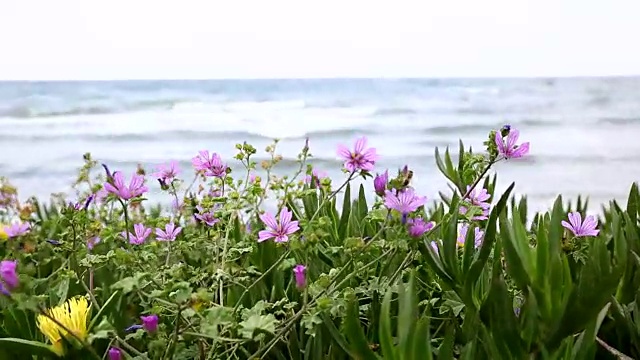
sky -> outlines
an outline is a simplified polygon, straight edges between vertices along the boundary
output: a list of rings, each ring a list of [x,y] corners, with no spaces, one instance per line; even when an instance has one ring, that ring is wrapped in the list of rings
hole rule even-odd
[[[390,1],[330,0],[316,1],[294,0],[164,0],[110,0],[98,1],[76,0],[1,0],[0,5],[0,80],[67,80],[267,78],[382,77],[506,77],[640,75],[640,49],[638,45],[640,0],[398,0]]]

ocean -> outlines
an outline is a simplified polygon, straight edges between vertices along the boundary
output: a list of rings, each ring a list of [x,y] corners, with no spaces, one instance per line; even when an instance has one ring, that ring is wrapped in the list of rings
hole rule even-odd
[[[113,170],[124,170],[128,178],[139,162],[150,172],[155,165],[172,159],[181,161],[184,178],[192,180],[190,159],[205,149],[216,152],[233,165],[236,143],[247,141],[258,149],[257,159],[267,159],[263,149],[274,138],[280,138],[279,152],[284,158],[279,173],[291,173],[296,167],[296,156],[308,136],[314,164],[338,182],[344,179],[335,150],[338,143],[351,144],[356,137],[365,135],[381,156],[376,168],[381,172],[388,167],[392,174],[407,163],[414,172],[414,185],[420,194],[437,200],[439,191],[447,191],[446,181],[436,168],[433,155],[435,147],[452,146],[456,152],[458,138],[479,151],[489,131],[508,123],[521,131],[521,141],[531,141],[530,155],[524,159],[500,163],[497,167],[500,190],[515,180],[517,194],[527,194],[532,211],[547,209],[559,193],[573,200],[580,194],[590,197],[591,210],[598,212],[600,204],[615,198],[624,203],[631,183],[640,179],[640,77],[624,78],[500,79],[365,79],[64,82],[0,82],[0,175],[8,177],[19,189],[21,199],[30,196],[47,197],[54,192],[68,192],[86,151]],[[150,182],[150,201],[169,201],[155,182]]]

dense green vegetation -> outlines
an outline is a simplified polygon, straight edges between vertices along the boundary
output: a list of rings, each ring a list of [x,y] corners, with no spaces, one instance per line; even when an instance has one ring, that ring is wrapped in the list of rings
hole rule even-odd
[[[183,181],[174,161],[147,176],[143,169],[132,175],[100,166],[87,154],[75,186],[78,192],[77,203],[55,197],[45,204],[33,199],[21,203],[7,178],[0,183],[0,221],[6,224],[0,234],[0,358],[5,359],[272,359],[595,359],[640,357],[640,322],[637,303],[640,298],[640,192],[634,183],[624,209],[614,201],[604,206],[600,218],[586,215],[587,202],[567,203],[559,196],[551,210],[528,219],[527,199],[513,197],[514,183],[502,194],[495,194],[496,175],[490,170],[497,161],[517,161],[528,154],[529,143],[517,144],[518,131],[508,126],[490,133],[483,152],[475,153],[460,144],[457,154],[436,151],[437,166],[452,186],[436,202],[414,193],[410,168],[400,169],[395,177],[374,167],[379,155],[361,137],[352,148],[341,146],[337,153],[344,161],[344,181],[336,185],[309,164],[309,146],[299,153],[299,171],[285,178],[272,175],[281,158],[277,153],[277,141],[266,149],[269,160],[255,163],[256,148],[239,143],[236,159],[247,171],[234,173],[218,155],[202,152],[192,160],[196,178]],[[173,208],[143,206],[146,191],[156,185],[176,198]],[[360,176],[373,182],[376,194],[366,194],[365,188],[351,185]],[[278,214],[263,213],[265,200],[277,204]],[[344,201],[337,205],[336,194],[344,194]]]

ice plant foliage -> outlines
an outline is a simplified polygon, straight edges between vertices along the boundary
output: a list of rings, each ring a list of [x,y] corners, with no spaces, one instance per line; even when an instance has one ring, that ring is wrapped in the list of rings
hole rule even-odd
[[[137,174],[133,174],[128,187],[125,183],[124,175],[119,171],[115,171],[112,176],[112,182],[107,181],[104,185],[105,190],[125,201],[140,196],[148,191],[148,189],[144,184],[144,177]]]
[[[598,228],[598,222],[594,216],[587,216],[583,221],[580,212],[573,212],[568,214],[568,218],[569,222],[563,220],[561,223],[563,227],[569,230],[577,237],[593,236],[597,236],[599,232]]]
[[[367,137],[362,137],[356,140],[353,150],[351,150],[344,145],[339,145],[337,153],[344,162],[345,169],[350,172],[355,172],[361,170],[369,172],[373,170],[378,157],[375,148],[367,148]]]
[[[299,230],[298,221],[292,221],[292,212],[285,208],[280,211],[279,222],[270,213],[266,212],[260,215],[262,222],[266,225],[266,229],[258,232],[258,242],[262,242],[267,240],[273,238],[275,242],[289,242],[289,236]]]
[[[500,132],[496,133],[495,140],[498,150],[499,154],[501,155],[506,159],[515,158],[519,158],[525,156],[529,151],[530,143],[526,142],[521,144],[515,144],[518,140],[519,136],[519,131],[513,128],[509,128],[507,137],[506,142],[501,135]]]
[[[37,320],[37,325],[40,330],[47,338],[51,342],[54,352],[61,356],[63,355],[65,351],[62,340],[63,336],[67,341],[73,342],[78,340],[85,341],[87,337],[87,324],[90,305],[85,297],[74,297],[61,305],[51,308],[46,311],[48,315],[38,315]],[[68,329],[72,334],[67,331]]]

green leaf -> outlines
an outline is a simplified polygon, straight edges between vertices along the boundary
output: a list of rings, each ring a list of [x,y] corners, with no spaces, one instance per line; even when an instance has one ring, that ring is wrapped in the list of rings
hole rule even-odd
[[[397,353],[393,341],[393,337],[391,329],[391,300],[393,292],[390,288],[386,293],[384,297],[380,312],[379,339],[384,360],[392,360],[397,359]]]
[[[57,356],[52,350],[51,346],[41,342],[22,339],[16,338],[0,338],[0,348],[13,352],[17,354],[24,355],[28,354],[34,356],[57,357]]]
[[[492,210],[486,225],[484,239],[479,251],[476,253],[475,258],[466,274],[464,285],[465,297],[469,297],[488,260],[495,242],[496,242],[497,223],[499,216],[503,213],[510,195],[516,183],[513,182],[502,195],[496,205]]]
[[[115,298],[119,293],[118,291],[115,291],[103,305],[98,312],[92,319],[89,325],[88,329],[89,333],[91,330],[103,315],[112,309],[116,303],[117,302],[113,301]]]
[[[527,270],[526,263],[528,254],[522,255],[518,252],[516,242],[520,241],[516,236],[512,228],[509,224],[505,212],[500,217],[500,224],[502,244],[504,248],[504,256],[507,263],[507,272],[513,279],[519,289],[525,289],[531,284],[531,280]],[[524,260],[523,257],[527,257]]]
[[[413,344],[414,344],[412,356],[413,360],[432,360],[433,358],[431,343],[429,323],[429,317],[423,316],[418,322],[416,328]]]
[[[402,358],[406,359],[410,358],[413,351],[413,342],[415,338],[415,333],[416,320],[418,317],[418,307],[415,292],[415,281],[413,271],[410,276],[408,284],[399,284],[398,293],[398,307],[399,305],[397,324],[397,333],[399,346]]]
[[[257,332],[264,332],[272,334],[275,333],[276,325],[278,321],[273,314],[261,315],[253,314],[245,320],[239,323],[240,327],[239,331],[242,336],[247,339],[253,339]]]
[[[357,359],[368,360],[379,359],[379,357],[371,350],[363,329],[360,325],[359,316],[359,307],[357,298],[354,298],[349,301],[347,308],[347,313],[344,322],[346,335],[351,345],[351,351],[355,354]]]
[[[342,350],[351,357],[353,358],[354,356],[350,349],[348,344],[345,338],[335,326],[332,319],[324,311],[320,314],[324,323],[330,334]]]
[[[481,316],[493,335],[493,338],[497,346],[503,353],[509,352],[512,355],[508,358],[521,359],[525,358],[521,339],[519,335],[519,329],[513,309],[513,305],[508,290],[501,273],[493,277],[489,294],[481,309]]]
[[[338,230],[339,241],[344,241],[347,231],[349,218],[351,214],[351,203],[350,184],[347,184],[344,195],[342,211],[339,223]]]
[[[607,313],[611,303],[607,303],[601,310],[596,318],[592,320],[588,326],[578,339],[573,349],[572,357],[577,360],[580,359],[590,359],[595,357],[595,342],[600,327]]]

